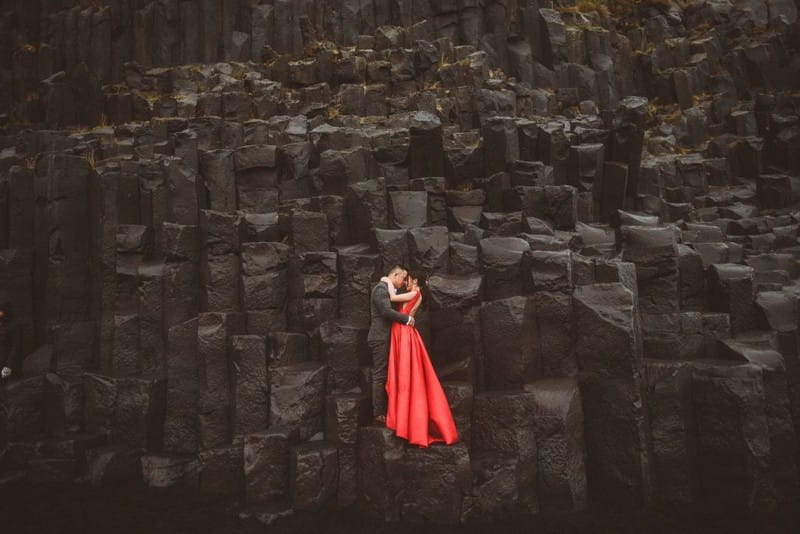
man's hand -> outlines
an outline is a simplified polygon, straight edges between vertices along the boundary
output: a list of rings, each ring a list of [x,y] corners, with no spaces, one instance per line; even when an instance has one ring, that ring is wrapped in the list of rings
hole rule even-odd
[[[0,371],[0,376],[2,376],[2,378],[6,378],[10,377],[12,373],[12,369],[8,367],[3,367],[1,373]]]
[[[408,322],[407,325],[410,326],[414,327],[415,325],[415,320],[413,316],[411,317],[410,317]]]

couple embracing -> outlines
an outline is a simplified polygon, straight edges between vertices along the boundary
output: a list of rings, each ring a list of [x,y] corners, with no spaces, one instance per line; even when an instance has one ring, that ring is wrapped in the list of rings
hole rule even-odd
[[[374,287],[371,294],[371,323],[367,341],[373,360],[372,402],[375,422],[395,431],[396,435],[415,445],[426,447],[435,442],[454,443],[459,439],[449,406],[422,339],[415,326],[415,315],[423,299],[424,276],[418,273],[410,273],[400,265],[396,265]],[[400,310],[393,308],[392,302],[398,306]]]

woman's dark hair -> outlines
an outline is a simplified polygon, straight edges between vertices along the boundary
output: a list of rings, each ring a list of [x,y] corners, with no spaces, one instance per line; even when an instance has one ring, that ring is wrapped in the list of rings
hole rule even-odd
[[[408,278],[417,280],[417,284],[421,290],[426,289],[427,287],[427,274],[422,271],[412,271],[408,273]]]

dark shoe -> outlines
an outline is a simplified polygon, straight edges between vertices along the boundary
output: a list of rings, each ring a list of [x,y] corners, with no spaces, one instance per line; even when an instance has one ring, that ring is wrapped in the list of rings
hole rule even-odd
[[[379,426],[385,426],[386,424],[386,417],[381,415],[382,416],[376,416],[373,420],[374,425]]]

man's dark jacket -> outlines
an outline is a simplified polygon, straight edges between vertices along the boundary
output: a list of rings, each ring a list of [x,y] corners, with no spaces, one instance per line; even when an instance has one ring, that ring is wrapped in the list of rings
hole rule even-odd
[[[371,322],[367,340],[370,342],[388,342],[393,322],[398,322],[403,324],[407,324],[409,319],[408,315],[400,313],[392,308],[391,302],[389,296],[387,283],[380,282],[374,286],[371,295],[370,305],[371,317]]]

